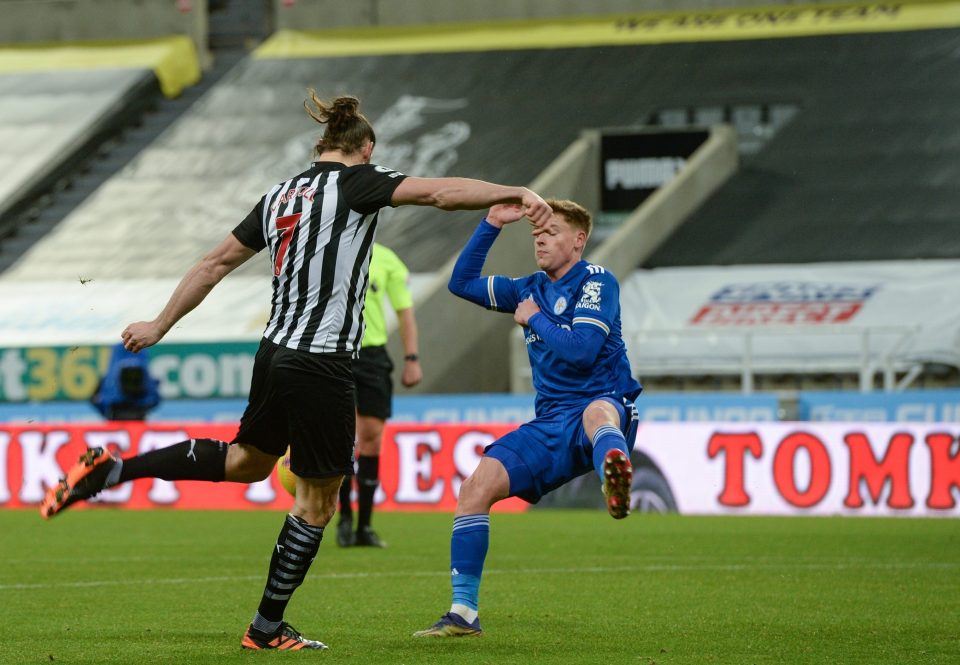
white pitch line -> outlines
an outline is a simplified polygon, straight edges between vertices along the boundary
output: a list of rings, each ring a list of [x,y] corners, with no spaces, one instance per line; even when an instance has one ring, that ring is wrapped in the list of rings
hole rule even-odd
[[[746,563],[740,564],[656,564],[631,566],[560,568],[517,568],[484,570],[484,575],[577,574],[635,573],[656,572],[662,573],[708,571],[735,572],[763,570],[832,571],[869,568],[880,570],[935,570],[960,568],[960,562],[857,562],[853,563],[767,564]],[[32,583],[0,584],[0,591],[34,590],[64,588],[88,588],[122,586],[195,584],[248,581],[263,581],[263,575],[215,576],[188,578],[164,578],[99,580],[47,583]],[[367,572],[316,572],[308,573],[308,579],[357,579],[403,577],[446,577],[450,575],[445,571],[389,571]]]

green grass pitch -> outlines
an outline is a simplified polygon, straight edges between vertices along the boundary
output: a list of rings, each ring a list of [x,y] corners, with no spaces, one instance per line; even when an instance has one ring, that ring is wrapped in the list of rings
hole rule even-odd
[[[337,549],[332,532],[288,609],[287,619],[306,635],[327,642],[327,652],[271,653],[242,651],[238,642],[257,604],[282,514],[270,512],[139,512],[106,509],[70,512],[44,523],[34,511],[0,511],[0,614],[4,628],[0,648],[0,663],[201,663],[251,663],[286,659],[352,663],[603,663],[607,664],[798,663],[960,663],[960,521],[942,519],[700,517],[636,515],[617,523],[598,511],[545,511],[494,515],[481,599],[482,638],[414,640],[410,633],[434,622],[449,606],[448,553],[452,516],[432,513],[378,514],[374,524],[390,545],[387,550]]]

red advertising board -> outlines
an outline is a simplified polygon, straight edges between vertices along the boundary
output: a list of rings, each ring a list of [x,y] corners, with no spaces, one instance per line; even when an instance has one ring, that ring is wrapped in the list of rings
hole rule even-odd
[[[720,514],[960,516],[960,427],[955,423],[732,423],[651,423],[642,424],[635,447],[635,497],[687,514]],[[125,456],[153,450],[194,436],[230,440],[236,432],[236,425],[210,424],[160,425],[111,423],[0,427],[0,507],[36,507],[46,491],[72,465],[87,446],[105,445]],[[483,448],[516,425],[462,424],[387,424],[381,458],[381,487],[376,498],[380,510],[454,510],[461,482],[476,468]],[[274,477],[252,485],[142,479],[101,493],[97,503],[136,509],[161,508],[196,509],[288,509],[293,501]],[[588,474],[544,499],[552,505],[580,505],[579,494],[595,498],[597,479]],[[498,503],[497,510],[523,511],[528,505],[517,498]]]
[[[173,425],[137,423],[99,423],[92,424],[0,426],[0,507],[16,508],[38,506],[47,488],[56,483],[87,447],[106,446],[123,456],[130,456],[196,437],[231,440],[237,431],[234,424],[195,424]],[[381,456],[381,489],[377,496],[379,510],[454,510],[460,484],[478,464],[483,447],[511,429],[516,425],[400,425],[388,424]],[[288,509],[293,501],[272,474],[270,478],[255,484],[219,483],[142,479],[102,492],[94,503],[134,509],[166,508],[193,509]],[[497,509],[505,511],[524,510],[527,504],[518,498],[498,503]]]

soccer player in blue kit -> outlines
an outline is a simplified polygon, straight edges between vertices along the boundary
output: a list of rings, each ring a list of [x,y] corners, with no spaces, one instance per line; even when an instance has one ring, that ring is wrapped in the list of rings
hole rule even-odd
[[[493,206],[457,259],[449,287],[453,294],[495,311],[511,313],[524,330],[536,393],[535,418],[487,447],[475,472],[461,484],[451,542],[452,607],[435,625],[413,634],[417,637],[479,636],[482,632],[478,616],[479,585],[489,541],[489,513],[493,503],[515,495],[534,504],[545,494],[592,470],[600,476],[609,514],[617,520],[629,515],[632,468],[629,455],[636,434],[637,418],[633,402],[643,389],[633,377],[621,335],[619,284],[611,272],[580,259],[593,225],[589,211],[570,200],[546,200],[553,212],[547,222],[533,229],[536,260],[541,271],[524,277],[480,276],[488,252],[505,224],[519,221],[525,215],[519,206],[507,204]]]

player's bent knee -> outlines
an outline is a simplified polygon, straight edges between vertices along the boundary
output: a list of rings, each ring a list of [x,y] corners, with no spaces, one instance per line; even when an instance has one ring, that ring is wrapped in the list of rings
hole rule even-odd
[[[488,512],[496,500],[487,489],[476,483],[471,484],[468,478],[461,487],[458,497],[458,502],[456,511],[458,515],[467,514],[472,514]]]
[[[616,408],[611,404],[604,400],[595,400],[589,404],[583,413],[582,419],[585,430],[591,432],[604,425],[610,424],[620,428],[620,415]]]
[[[495,469],[489,461],[481,462],[482,466],[466,479],[461,486],[458,498],[457,514],[468,514],[488,512],[493,504],[509,495],[509,478],[502,466],[497,462]]]
[[[482,485],[477,480],[475,475],[471,475],[465,479],[461,485],[458,497],[460,500],[473,498],[482,492]]]

